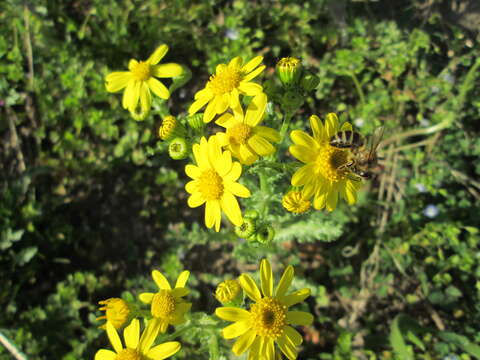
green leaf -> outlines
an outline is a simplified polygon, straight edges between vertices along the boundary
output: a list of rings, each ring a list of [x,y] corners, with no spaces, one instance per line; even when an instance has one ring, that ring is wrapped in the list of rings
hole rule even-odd
[[[467,337],[457,334],[453,332],[447,332],[439,332],[438,335],[441,339],[445,341],[453,344],[460,348],[464,351],[480,360],[480,346],[472,343],[470,341]]]

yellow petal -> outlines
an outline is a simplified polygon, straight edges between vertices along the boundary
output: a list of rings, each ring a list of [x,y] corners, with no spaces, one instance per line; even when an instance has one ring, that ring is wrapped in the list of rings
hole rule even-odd
[[[264,342],[265,359],[268,360],[274,360],[275,356],[274,340],[270,338],[265,338]]]
[[[258,336],[257,336],[254,341],[250,347],[250,350],[248,356],[248,360],[257,360],[261,358],[260,355],[260,350],[262,343],[262,337]]]
[[[338,200],[338,191],[336,188],[336,186],[334,186],[331,191],[327,194],[326,205],[326,209],[329,211],[333,211],[336,207]]]
[[[224,94],[220,96],[218,96],[218,99],[216,103],[215,112],[218,114],[220,114],[226,111],[229,105],[229,96],[228,94]]]
[[[221,154],[215,162],[214,167],[218,174],[222,177],[223,177],[229,173],[232,167],[232,159],[230,151],[226,151],[222,153]]]
[[[280,142],[281,139],[278,131],[274,129],[268,127],[262,126],[257,126],[253,129],[253,133],[261,136],[272,142]]]
[[[188,198],[187,203],[190,208],[194,208],[198,207],[202,205],[206,202],[206,200],[201,193],[197,192],[195,192]]]
[[[296,346],[300,345],[303,341],[303,339],[300,333],[290,326],[285,326],[284,329],[284,334],[288,341],[289,341],[293,344],[292,345]]]
[[[327,198],[326,194],[319,194],[317,193],[314,198],[314,202],[313,203],[314,207],[316,210],[320,210],[324,208],[326,205],[326,198]]]
[[[249,73],[259,65],[263,60],[263,56],[256,56],[245,64],[241,69],[241,71],[245,73]]]
[[[228,326],[222,330],[222,334],[225,339],[231,339],[242,335],[248,331],[251,327],[250,322],[251,324],[250,320],[242,320]]]
[[[215,315],[224,320],[229,321],[237,322],[238,321],[246,320],[250,319],[250,312],[241,308],[233,307],[220,307],[215,310]]]
[[[212,93],[212,97],[204,97],[200,98],[190,105],[189,110],[188,108],[189,115],[191,115],[195,114],[199,110],[206,104],[210,101],[213,96],[213,94]]]
[[[318,147],[318,143],[311,136],[304,132],[299,130],[295,130],[291,132],[290,136],[295,145],[299,145],[311,149],[311,151],[315,151]]]
[[[243,223],[243,220],[240,208],[237,199],[229,192],[225,192],[222,196],[220,201],[222,210],[224,211],[228,218],[234,225],[239,226]]]
[[[238,56],[234,58],[229,62],[228,67],[233,68],[239,68],[241,65],[243,61],[241,57],[239,56]]]
[[[310,148],[300,145],[293,145],[289,147],[289,151],[295,158],[304,163],[310,163],[315,161],[317,157],[317,153]]]
[[[250,275],[246,274],[242,274],[239,278],[239,282],[241,286],[246,293],[248,297],[254,301],[259,301],[261,298],[261,294],[256,284]]]
[[[201,173],[201,172],[200,168],[196,166],[191,164],[187,164],[185,167],[185,172],[189,177],[193,179],[197,179],[200,177]]]
[[[215,117],[216,113],[215,111],[217,102],[219,98],[219,97],[217,94],[208,104],[205,110],[203,119],[204,123],[208,123]]]
[[[256,69],[248,74],[248,75],[243,76],[242,81],[249,81],[253,79],[263,72],[267,66],[263,65],[261,66],[260,66]]]
[[[276,149],[275,148],[269,141],[262,137],[258,135],[252,135],[248,141],[248,144],[258,155],[263,156],[267,156],[274,153]]]
[[[231,192],[233,195],[244,198],[247,198],[251,196],[251,194],[248,188],[241,184],[236,182],[226,182],[228,183],[224,183],[225,189]]]
[[[241,175],[242,171],[242,167],[240,163],[238,162],[233,162],[232,167],[230,171],[226,176],[225,174],[224,181],[236,182],[234,181],[238,180]]]
[[[275,291],[275,295],[280,297],[284,296],[290,286],[293,279],[294,274],[294,270],[292,266],[290,264],[284,271]]]
[[[209,168],[209,166],[208,157],[204,157],[203,158],[200,144],[194,144],[192,147],[192,152],[193,150],[195,160],[197,164],[201,171],[202,171]],[[201,139],[205,139],[204,137]]]
[[[228,113],[226,113],[222,115],[215,121],[216,124],[221,126],[225,128],[227,128],[232,125],[233,125],[232,121],[236,122],[232,114]]]
[[[138,61],[134,59],[132,59],[129,61],[128,68],[131,72],[138,64]]]
[[[167,89],[165,85],[158,80],[152,77],[147,80],[147,84],[154,94],[163,99],[168,99],[170,96],[169,90]]]
[[[149,350],[147,354],[146,353],[148,359],[162,360],[172,356],[173,355],[179,351],[181,347],[181,343],[174,341],[176,342],[168,342],[155,346]]]
[[[219,221],[221,221],[221,211],[220,202],[217,200],[206,201],[205,214],[205,224],[207,228],[212,228]]]
[[[141,108],[143,112],[149,112],[151,108],[151,104],[152,100],[150,91],[148,86],[145,82],[141,82],[140,91],[140,100]]]
[[[282,335],[282,336],[277,339],[277,343],[280,349],[285,356],[290,360],[295,360],[297,357],[297,351],[294,345],[292,345],[290,341],[288,341],[285,334]]]
[[[178,287],[176,286],[175,288],[171,290],[171,295],[176,298],[180,298],[187,295],[189,293],[189,289],[186,288],[182,286],[183,287]],[[177,281],[178,283],[178,280]],[[185,287],[185,284],[184,285]]]
[[[307,298],[310,294],[310,289],[306,288],[303,289],[299,290],[298,290],[293,293],[282,298],[281,297],[281,302],[286,306],[288,307],[301,302]]]
[[[273,275],[271,267],[269,262],[267,259],[263,259],[260,264],[261,286],[263,294],[266,297],[271,297],[273,294]]]
[[[184,288],[188,280],[190,273],[190,272],[186,270],[182,272],[177,279],[175,286],[175,288]]]
[[[134,90],[136,83],[135,81],[132,81],[128,83],[124,92],[123,95],[122,101],[122,105],[124,109],[128,109],[130,108],[130,104],[133,100],[133,96]]]
[[[123,348],[120,338],[115,328],[112,324],[111,322],[107,321],[106,326],[107,335],[109,339],[111,344],[116,352],[119,353]]]
[[[305,184],[311,180],[311,178],[315,177],[314,169],[316,164],[312,163],[303,166],[295,172],[293,176],[292,175],[291,184],[294,186],[301,186]]]
[[[158,319],[154,318],[149,321],[149,322],[140,339],[138,347],[141,353],[145,355],[149,351],[151,346],[159,333],[161,327],[161,323]]]
[[[125,343],[127,348],[136,349],[138,345],[139,341],[140,331],[140,324],[138,319],[133,319],[130,324],[130,325],[125,328],[124,333],[124,337]]]
[[[240,355],[250,348],[256,337],[256,332],[252,329],[251,329],[239,337],[232,347],[232,352],[238,356]]]
[[[157,270],[153,270],[152,273],[152,277],[157,286],[162,290],[171,290],[171,287],[169,282],[166,278],[161,272]]]
[[[150,304],[151,303],[154,296],[154,293],[141,293],[139,296],[140,301],[141,301],[146,304]]]
[[[263,92],[263,89],[261,85],[251,82],[241,81],[238,87],[239,91],[249,96],[254,96],[259,94]]]
[[[312,129],[315,140],[320,141],[318,142],[323,141],[325,136],[324,131],[324,127],[321,121],[318,116],[314,115],[312,115],[309,119],[310,121],[310,125]]]
[[[178,64],[174,63],[165,63],[167,64],[156,65],[152,67],[151,72],[153,76],[163,78],[168,78],[180,76],[183,72],[183,68]]]
[[[131,81],[132,77],[130,72],[115,72],[108,74],[106,77],[106,88],[108,92],[115,92],[119,91],[127,86],[128,82]]]
[[[185,189],[188,193],[192,194],[197,193],[199,192],[199,188],[198,188],[200,183],[199,180],[192,180],[194,181],[190,181],[185,185]]]
[[[238,108],[240,104],[239,101],[239,93],[236,87],[230,93],[230,102],[229,100],[230,106],[233,109]]]
[[[195,93],[194,98],[195,100],[199,100],[197,99],[208,97],[209,99],[213,97],[213,95],[212,91],[208,88],[203,88]]]
[[[325,130],[327,138],[331,138],[333,136],[338,132],[339,124],[337,115],[334,113],[330,113],[326,115],[325,124]]]
[[[249,148],[251,147],[242,143],[239,147],[239,156],[240,154],[239,160],[243,163],[241,164],[249,165],[251,164],[258,159],[258,157],[255,153],[253,149]]]
[[[254,97],[248,106],[245,117],[245,123],[250,126],[253,127],[257,126],[263,118],[267,103],[267,97],[263,92]]]
[[[94,360],[116,360],[117,356],[118,355],[114,352],[109,350],[103,349],[100,350],[96,352]]]
[[[313,322],[313,315],[307,312],[299,311],[289,311],[287,314],[287,323],[294,325],[311,325]]]
[[[168,50],[168,46],[164,44],[163,44],[156,48],[156,49],[152,54],[147,60],[147,62],[151,65],[155,65],[164,57]]]

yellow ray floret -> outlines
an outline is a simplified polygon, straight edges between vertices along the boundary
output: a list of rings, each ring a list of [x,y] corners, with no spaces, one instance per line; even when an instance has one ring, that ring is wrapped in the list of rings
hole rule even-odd
[[[293,279],[294,271],[292,265],[286,268],[276,288],[274,289],[272,269],[267,259],[261,261],[260,270],[261,285],[260,290],[250,275],[244,274],[239,278],[240,284],[247,295],[253,302],[248,310],[235,307],[221,307],[216,309],[216,315],[224,320],[235,322],[222,330],[222,335],[227,339],[238,338],[232,348],[233,354],[240,355],[248,350],[248,359],[257,359],[274,360],[278,355],[275,345],[290,360],[296,359],[298,352],[297,348],[302,342],[302,337],[291,325],[310,325],[313,321],[313,316],[309,313],[301,311],[288,311],[289,307],[301,302],[310,295],[310,290],[305,288],[287,295],[287,291]]]
[[[140,108],[143,113],[148,113],[151,107],[152,98],[151,92],[163,99],[168,99],[170,95],[169,91],[165,85],[156,78],[169,78],[178,76],[182,74],[182,67],[174,63],[158,64],[168,51],[168,46],[164,44],[159,46],[149,58],[145,61],[130,60],[128,65],[129,71],[109,73],[106,77],[106,88],[108,92],[117,92],[124,89],[122,104],[124,108],[133,113],[138,112],[137,108],[140,102]]]
[[[243,223],[242,214],[236,196],[241,197],[248,197],[251,195],[249,190],[244,186],[237,182],[241,174],[242,168],[240,162],[232,162],[231,151],[222,151],[221,147],[217,140],[216,136],[212,136],[207,140],[203,136],[199,144],[194,144],[192,149],[195,159],[197,165],[188,164],[185,168],[186,174],[194,180],[187,183],[185,189],[191,195],[188,200],[188,205],[193,208],[205,204],[205,225],[209,228],[215,227],[217,233],[220,228],[222,211],[226,214],[228,218],[234,225],[239,226]]]
[[[189,109],[189,114],[192,115],[208,104],[205,110],[203,119],[205,123],[210,122],[216,114],[221,114],[229,108],[236,109],[240,105],[239,96],[241,94],[251,96],[257,95],[263,92],[262,86],[250,81],[256,77],[266,68],[260,64],[264,58],[258,55],[244,65],[241,57],[235,57],[227,64],[221,64],[217,65],[215,74],[211,76],[204,89],[198,91],[195,95],[195,100]]]
[[[349,169],[345,166],[349,161],[349,150],[330,146],[330,138],[340,131],[352,130],[351,124],[345,122],[341,128],[336,114],[331,113],[326,116],[324,125],[316,115],[311,116],[310,120],[313,136],[299,130],[292,131],[290,136],[294,144],[289,149],[290,153],[297,159],[305,164],[293,174],[291,181],[292,186],[303,187],[302,192],[305,199],[314,198],[313,204],[315,209],[325,208],[329,211],[333,211],[336,207],[339,195],[350,204],[354,204],[357,199],[357,193],[361,185],[361,180],[353,177]]]
[[[133,319],[131,323],[123,331],[125,347],[123,345],[115,327],[108,321],[106,327],[107,334],[114,351],[103,349],[99,350],[95,355],[95,360],[143,360],[147,359],[156,360],[166,359],[179,351],[181,346],[179,342],[167,342],[151,347],[158,334],[160,325],[158,321],[154,319],[149,322],[146,328],[140,338],[140,323],[138,319]]]
[[[260,156],[267,156],[275,153],[275,148],[270,142],[280,142],[280,134],[275,130],[271,128],[259,125],[263,120],[267,103],[267,97],[263,92],[253,98],[247,109],[245,116],[241,107],[235,108],[233,114],[227,113],[221,116],[215,123],[227,129],[225,133],[218,132],[216,135],[220,145],[225,146],[231,151],[233,156],[240,160],[242,164],[249,165],[256,161]]]
[[[164,275],[159,270],[154,270],[152,273],[152,277],[159,289],[158,293],[141,293],[138,298],[144,303],[151,304],[151,314],[153,318],[157,319],[160,325],[159,332],[164,333],[167,329],[169,324],[178,325],[185,322],[184,314],[190,310],[192,304],[182,299],[190,292],[185,286],[189,277],[189,271],[183,271],[179,276],[173,289]]]

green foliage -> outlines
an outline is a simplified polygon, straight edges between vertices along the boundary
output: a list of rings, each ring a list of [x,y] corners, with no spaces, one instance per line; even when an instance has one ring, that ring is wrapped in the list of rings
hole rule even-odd
[[[316,316],[313,326],[300,328],[304,339],[299,359],[440,359],[480,357],[480,258],[479,254],[480,144],[478,125],[480,110],[478,79],[480,59],[477,41],[445,15],[452,10],[446,1],[339,2],[330,0],[293,2],[209,1],[50,1],[40,2],[7,1],[0,6],[0,267],[1,333],[30,359],[89,359],[108,342],[98,320],[97,301],[117,296],[134,302],[142,291],[156,291],[149,272],[158,268],[173,280],[184,268],[191,271],[189,298],[194,303],[188,321],[158,341],[179,340],[183,348],[175,358],[230,359],[231,347],[218,332],[225,324],[211,314],[219,304],[213,297],[216,284],[257,267],[261,258],[271,258],[275,273],[288,264],[295,265],[294,288],[310,287],[312,295],[302,307]],[[273,227],[275,238],[267,243],[238,238],[228,224],[215,234],[203,227],[203,212],[186,206],[184,162],[171,160],[167,154],[168,144],[155,138],[162,117],[171,113],[184,121],[195,92],[202,88],[217,65],[239,55],[247,59],[259,54],[265,55],[266,78],[270,79],[276,62],[282,55],[301,58],[305,71],[321,79],[313,93],[297,89],[293,98],[275,79],[263,84],[271,99],[264,124],[278,129],[287,121],[292,129],[307,129],[309,116],[338,112],[343,121],[350,120],[358,131],[368,136],[382,125],[386,131],[378,153],[384,158],[380,175],[363,187],[356,206],[341,205],[332,213],[311,211],[298,216],[284,211],[281,201],[298,166],[288,152],[290,140],[287,136],[277,150],[278,162],[265,158],[246,169],[240,181],[255,194],[241,203],[244,210],[256,210],[258,228]],[[121,94],[108,94],[103,81],[108,72],[125,69],[130,58],[145,59],[161,42],[170,45],[165,61],[182,63],[186,74],[170,84],[171,100],[155,102],[151,114],[142,122],[134,121],[121,105]],[[294,105],[287,117],[279,103],[284,95]],[[0,359],[11,359],[10,352],[0,346]]]

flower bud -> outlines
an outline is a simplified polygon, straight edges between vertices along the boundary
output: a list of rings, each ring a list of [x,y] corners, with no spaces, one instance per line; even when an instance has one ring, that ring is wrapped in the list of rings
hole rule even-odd
[[[174,116],[168,115],[163,119],[161,124],[158,130],[158,135],[161,140],[168,140],[172,139],[176,137],[184,137],[186,134],[186,129]]]
[[[251,209],[244,212],[244,218],[247,218],[255,220],[256,219],[260,216],[259,215],[258,211],[254,210],[255,209]]]
[[[283,96],[282,95],[281,103],[284,110],[288,112],[292,112],[295,111],[303,105],[304,99],[302,95],[296,91],[291,90],[286,92],[285,92]]]
[[[169,145],[168,149],[169,155],[172,159],[176,160],[180,160],[184,159],[189,155],[190,149],[190,145],[185,138],[177,137],[172,140]]]
[[[265,225],[259,229],[256,236],[256,240],[260,243],[265,244],[265,245],[270,243],[273,239],[275,235],[275,231],[273,227],[269,225]]]
[[[234,302],[240,302],[243,294],[242,289],[237,279],[232,280],[226,280],[220,283],[217,287],[215,292],[215,296],[218,301],[225,305]]]
[[[310,73],[309,74],[305,74],[301,80],[301,86],[305,91],[309,92],[315,90],[318,85],[320,81],[320,80],[317,76]]]
[[[301,191],[291,191],[283,196],[282,201],[283,206],[286,210],[295,214],[300,214],[304,213],[310,209],[311,205],[310,200],[304,198]]]
[[[276,67],[277,73],[280,79],[283,84],[288,86],[293,85],[297,83],[302,71],[301,63],[299,59],[292,57],[284,57],[277,63]]]
[[[187,118],[187,121],[190,127],[196,131],[198,132],[202,132],[204,128],[205,124],[203,120],[203,113],[197,113],[193,115],[192,115]]]
[[[235,234],[239,237],[244,239],[248,238],[255,233],[256,229],[256,225],[254,220],[250,218],[244,217],[244,221],[240,226],[236,226],[235,229]]]
[[[98,309],[102,311],[105,311],[105,315],[97,318],[98,321],[104,319],[112,324],[117,330],[121,328],[126,324],[129,319],[130,315],[132,309],[127,302],[120,298],[110,298],[106,300],[99,301],[99,305],[104,305]],[[106,323],[102,325],[101,324],[100,328],[106,329]]]

